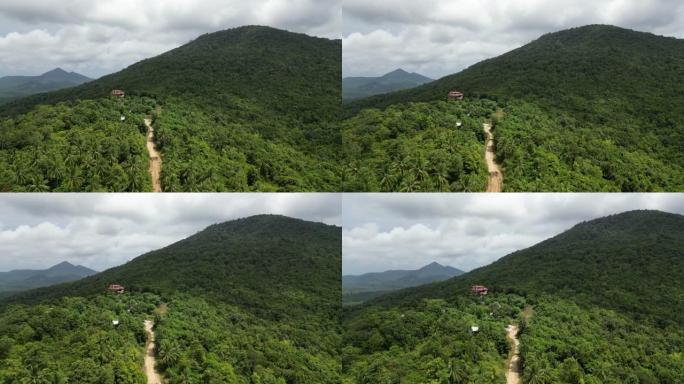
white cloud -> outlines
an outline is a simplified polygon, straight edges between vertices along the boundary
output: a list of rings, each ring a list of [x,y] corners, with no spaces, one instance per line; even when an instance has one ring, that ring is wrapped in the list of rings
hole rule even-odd
[[[263,25],[330,38],[339,38],[341,27],[340,0],[153,0],[3,0],[0,4],[0,76],[14,74],[37,74],[59,67],[97,77],[123,68],[143,59],[157,55],[188,42],[202,34],[249,24]]]
[[[418,2],[406,0],[391,0],[380,2],[370,2],[362,0],[343,0],[343,36],[343,69],[345,76],[378,75],[400,67],[434,77],[440,77],[457,72],[481,60],[499,55],[530,42],[545,33],[590,24],[610,24],[670,36],[684,37],[684,3],[678,0],[487,0],[427,0]]]
[[[45,268],[65,260],[100,270],[123,263],[146,252],[163,247],[195,233],[209,225],[255,214],[278,214],[337,225],[341,225],[341,196],[336,194],[167,194],[163,195],[143,194],[0,194],[0,212],[4,212],[0,219],[0,271],[22,268]]]

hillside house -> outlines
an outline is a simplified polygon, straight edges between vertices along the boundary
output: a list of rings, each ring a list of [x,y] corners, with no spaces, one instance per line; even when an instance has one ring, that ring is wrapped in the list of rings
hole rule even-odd
[[[488,289],[486,286],[480,285],[474,285],[472,286],[471,287],[471,292],[477,295],[485,295],[488,293]]]
[[[113,292],[119,294],[123,294],[125,291],[124,286],[117,284],[110,284],[107,289],[108,291]]]
[[[462,100],[464,99],[464,95],[463,93],[459,91],[453,90],[448,93],[448,99],[451,100]]]
[[[111,96],[113,97],[124,98],[125,96],[125,92],[122,90],[112,90],[111,92]]]

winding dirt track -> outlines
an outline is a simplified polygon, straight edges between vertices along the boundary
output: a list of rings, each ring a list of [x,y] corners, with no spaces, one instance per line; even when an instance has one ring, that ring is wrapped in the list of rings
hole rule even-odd
[[[486,192],[501,192],[503,181],[503,175],[498,164],[495,162],[494,143],[494,137],[491,131],[492,127],[491,123],[484,123],[483,126],[486,136],[485,158],[489,173],[489,179]]]
[[[153,192],[162,192],[160,180],[161,166],[161,155],[156,149],[154,142],[154,130],[151,119],[148,118],[144,120],[147,130],[147,148],[149,153],[150,163],[149,169],[151,176],[153,187]]]
[[[153,329],[153,322],[150,320],[145,320],[144,323],[148,339],[146,347],[144,362],[144,367],[147,378],[147,384],[162,384],[160,376],[155,369],[156,359],[154,354],[155,342],[155,338]]]
[[[519,341],[517,337],[518,330],[518,326],[510,324],[506,329],[507,331],[507,337],[512,343],[513,347],[512,354],[508,363],[506,375],[506,384],[520,384],[521,382],[520,376],[519,357]]]

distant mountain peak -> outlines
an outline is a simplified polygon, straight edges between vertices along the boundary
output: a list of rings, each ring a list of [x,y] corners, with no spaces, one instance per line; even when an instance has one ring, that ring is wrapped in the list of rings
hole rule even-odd
[[[57,264],[50,268],[59,267],[74,267],[75,265],[67,261],[63,261]]]
[[[343,99],[354,99],[403,89],[412,88],[434,80],[415,72],[410,73],[400,67],[390,72],[378,77],[348,77],[343,79]]]
[[[15,270],[7,272],[0,272],[0,292],[5,291],[19,291],[72,281],[95,274],[98,272],[83,266],[73,264],[67,261],[63,261],[46,269],[38,270]]]
[[[418,271],[435,271],[442,270],[448,268],[437,262],[432,262],[418,269]]]
[[[349,291],[357,292],[386,291],[420,285],[445,280],[465,273],[458,269],[448,266],[444,266],[437,262],[433,262],[415,270],[388,270],[388,271],[352,276],[343,276],[343,289]]]
[[[54,74],[66,74],[70,73],[66,71],[59,67],[58,67],[54,69],[43,74],[43,75]]]

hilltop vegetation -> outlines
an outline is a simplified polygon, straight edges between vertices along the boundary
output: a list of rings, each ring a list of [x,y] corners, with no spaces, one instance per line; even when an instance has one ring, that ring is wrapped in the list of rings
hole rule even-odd
[[[350,103],[345,109],[345,116],[350,117],[367,108],[381,108],[409,102],[431,102],[444,99],[451,89],[460,89],[471,99],[484,98],[497,101],[506,113],[495,132],[502,140],[497,149],[497,156],[504,161],[504,188],[511,191],[676,191],[684,189],[684,106],[684,41],[608,26],[595,25],[548,34],[529,44],[500,56],[476,64],[461,72],[413,89],[368,98]]]
[[[163,153],[162,186],[165,191],[188,192],[211,191],[333,191],[339,189],[339,167],[335,161],[338,157],[339,135],[338,127],[331,123],[300,124],[294,121],[288,123],[248,101],[237,101],[230,109],[209,107],[196,107],[177,100],[165,104],[162,112],[154,116],[157,147]]]
[[[0,192],[25,192],[114,191],[118,192],[151,191],[151,183],[148,167],[148,156],[145,146],[145,128],[143,122],[144,116],[155,104],[154,100],[147,98],[130,97],[124,100],[102,99],[60,103],[53,106],[40,106],[28,114],[9,119],[0,120]]]
[[[563,233],[530,248],[515,252],[489,265],[449,280],[395,292],[347,309],[344,318],[344,356],[343,377],[350,383],[378,382],[373,378],[401,381],[393,372],[395,361],[403,361],[406,368],[401,377],[417,377],[418,381],[441,380],[448,383],[463,382],[462,374],[471,382],[490,382],[501,379],[499,368],[504,367],[505,353],[492,347],[505,335],[504,325],[512,322],[520,325],[522,375],[524,383],[678,383],[684,379],[683,331],[684,315],[681,310],[682,284],[684,216],[652,211],[634,211],[582,223]],[[471,284],[486,284],[491,292],[481,301],[468,292]],[[484,324],[484,331],[477,335],[477,344],[467,328],[472,322]],[[435,333],[448,326],[446,336]],[[437,301],[439,310],[428,310]],[[396,329],[413,329],[399,334]],[[453,347],[466,344],[472,347]]]
[[[617,312],[594,306],[580,306],[571,301],[548,297],[535,304],[535,314],[528,322],[521,320],[523,327],[520,335],[521,343],[521,359],[523,366],[523,383],[576,383],[583,382],[588,384],[651,383],[673,384],[684,381],[684,356],[681,351],[684,344],[684,333],[681,327],[673,326],[664,327],[638,321]]]
[[[670,162],[679,155],[659,151],[661,138],[653,131],[641,132],[633,127],[625,126],[618,128],[607,125],[585,125],[569,113],[561,112],[553,114],[545,112],[539,107],[531,103],[511,102],[506,104],[504,117],[496,120],[495,128],[497,161],[502,164],[506,176],[504,185],[505,191],[604,191],[608,192],[665,191],[676,191],[684,189],[684,173]]]
[[[344,164],[343,191],[387,192],[392,191],[410,192],[427,191],[464,191],[473,192],[485,190],[488,174],[483,156],[484,141],[483,122],[495,111],[495,103],[483,100],[456,103],[443,102],[410,104],[393,106],[385,110],[369,109],[342,123]]]
[[[155,115],[155,124],[159,124],[157,142],[163,152],[162,189],[170,191],[338,191],[340,182],[339,155],[340,142],[339,121],[341,94],[341,42],[282,31],[266,27],[249,26],[204,35],[185,45],[156,57],[141,61],[119,72],[74,88],[28,97],[0,107],[0,126],[10,125],[15,120],[26,121],[23,132],[40,131],[45,126],[55,125],[59,121],[34,119],[38,104],[57,105],[61,102],[76,103],[80,100],[94,100],[99,104],[114,89],[124,89],[128,96],[151,98],[155,101],[144,113]],[[13,161],[15,172],[31,173],[33,165]],[[67,190],[74,191],[90,190],[88,186],[72,185]],[[83,139],[96,142],[97,135],[89,133]],[[120,191],[113,185],[103,185],[103,190]],[[135,190],[145,190],[151,188],[149,181]],[[140,151],[146,153],[143,140],[139,146]],[[125,130],[127,134],[137,134],[137,130]],[[135,122],[142,125],[142,117]],[[81,110],[68,113],[72,116]]]
[[[171,384],[192,383],[226,383],[273,384],[338,383],[340,374],[339,355],[340,338],[340,300],[341,230],[336,227],[278,216],[255,216],[212,226],[188,238],[163,249],[145,254],[124,265],[78,281],[24,293],[5,300],[0,316],[9,316],[19,308],[38,309],[42,305],[61,307],[60,300],[65,297],[80,297],[88,303],[98,303],[107,285],[113,282],[124,285],[128,293],[115,297],[135,297],[149,291],[159,296],[161,300],[147,300],[154,308],[163,302],[165,310],[145,314],[156,319],[158,366]],[[36,348],[48,354],[57,352],[41,341],[33,340]],[[134,345],[135,339],[128,337],[123,343]],[[10,343],[10,349],[20,348],[15,340]],[[142,332],[142,319],[136,324]],[[0,357],[0,372],[5,361]],[[116,381],[125,384],[137,381]]]
[[[638,383],[676,384],[684,380],[684,355],[680,352],[684,339],[684,332],[677,326],[658,327],[638,321],[617,312],[594,306],[580,306],[573,302],[553,296],[535,297],[499,293],[491,294],[481,300],[470,295],[467,290],[460,290],[447,299],[425,299],[417,303],[388,307],[372,305],[350,310],[344,319],[343,383],[371,383],[386,382],[409,383],[422,382],[461,383],[465,382],[482,383],[504,382],[504,374],[511,343],[505,339],[506,326],[513,323],[520,324],[522,383],[568,384],[575,383],[599,384]],[[534,314],[528,319],[521,314],[526,305],[534,306]],[[472,325],[480,328],[476,334],[471,331]]]
[[[456,302],[449,302],[439,299],[427,299],[414,306],[387,308],[369,306],[345,316],[344,329],[343,366],[343,383],[424,383],[428,382],[451,383],[491,383],[504,381],[504,361],[510,349],[504,330],[509,321],[523,308],[525,300],[514,295],[497,297],[481,303],[464,295]],[[477,326],[480,332],[472,333],[471,326]],[[488,315],[493,311],[498,312],[496,317]]]
[[[140,295],[101,295],[91,298],[70,297],[35,306],[18,305],[7,308],[0,312],[0,383],[32,382],[36,383],[143,384],[147,382],[142,370],[143,348],[146,338],[143,326],[143,320],[159,301],[159,297],[148,293]],[[113,325],[112,320],[119,320],[119,325]]]
[[[266,320],[253,315],[235,306],[206,301],[200,298],[177,296],[170,302],[168,315],[157,316],[156,327],[160,367],[169,383],[226,383],[233,384],[252,383],[256,384],[315,383],[333,384],[339,382],[339,350],[340,340],[339,323],[322,324],[314,321],[300,322]]]

